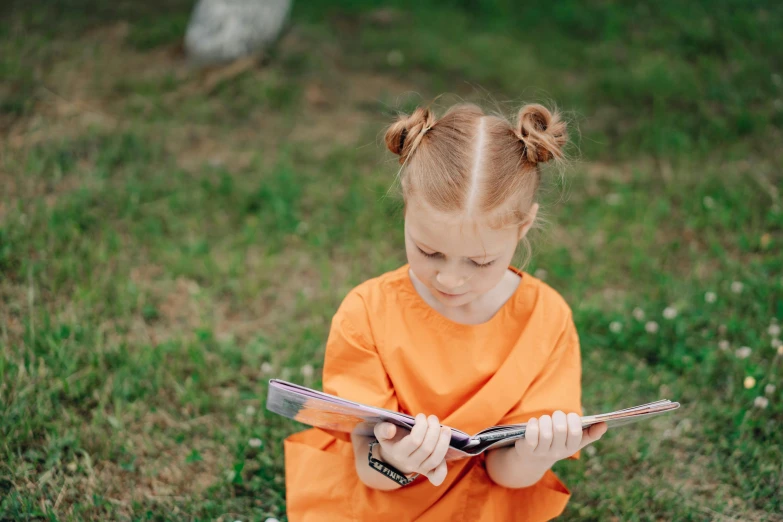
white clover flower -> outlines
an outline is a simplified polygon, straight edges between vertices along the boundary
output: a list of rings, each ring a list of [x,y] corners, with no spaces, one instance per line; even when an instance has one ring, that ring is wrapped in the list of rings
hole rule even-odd
[[[782,345],[783,347],[783,342],[778,338],[773,338],[771,341],[771,347],[774,348],[780,348]]]
[[[267,522],[279,522],[279,520],[275,518],[271,517],[268,518],[264,521]]]
[[[675,434],[673,429],[667,429],[663,431],[662,437],[665,439],[669,439],[673,438]]]
[[[387,60],[388,64],[394,67],[400,66],[404,61],[404,55],[400,50],[394,49],[389,52],[387,56]]]
[[[596,448],[592,445],[588,445],[585,449],[586,454],[590,457],[593,457],[596,453],[597,452]]]
[[[641,308],[637,307],[633,310],[632,314],[634,318],[640,321],[644,319],[645,318],[645,314],[643,310]]]
[[[663,311],[663,317],[669,320],[674,319],[677,315],[678,313],[675,307],[669,306],[670,307],[666,307]]]
[[[752,352],[751,348],[746,346],[743,346],[736,350],[735,354],[737,358],[742,359],[749,357]]]
[[[608,205],[612,206],[616,206],[620,204],[622,200],[622,198],[619,194],[615,193],[611,193],[606,196],[606,201]]]
[[[737,294],[738,294],[742,292],[744,288],[744,284],[743,283],[738,281],[735,281],[731,283],[731,291]]]
[[[261,447],[263,443],[261,439],[257,438],[252,438],[248,440],[248,445],[253,448],[259,448]]]
[[[649,333],[653,334],[658,332],[659,328],[659,326],[657,322],[653,321],[650,321],[645,324],[645,330]]]
[[[621,323],[617,321],[614,321],[610,323],[609,328],[612,333],[619,333],[621,332],[623,327],[622,323]]]
[[[305,221],[300,221],[297,226],[296,229],[297,234],[301,235],[305,235],[310,229],[309,223]]]
[[[705,196],[703,199],[703,203],[706,209],[711,209],[715,207],[715,202],[713,198],[709,196]]]
[[[770,383],[765,386],[765,394],[770,395],[771,395],[775,392],[776,388],[776,386],[775,385]]]
[[[233,470],[227,470],[225,473],[225,475],[227,479],[229,482],[233,481],[236,476],[236,472]]]
[[[251,405],[250,405],[246,407],[245,414],[248,416],[252,416],[256,413],[256,409]]]
[[[548,273],[545,269],[539,268],[534,272],[534,276],[539,279],[544,280],[548,277]]]
[[[777,338],[780,334],[781,333],[781,329],[779,325],[772,323],[774,324],[770,324],[767,331],[770,336],[773,337]]]
[[[751,376],[747,376],[744,380],[743,384],[746,389],[752,389],[756,384],[756,380],[755,378]]]
[[[305,364],[300,368],[301,373],[305,378],[309,378],[313,376],[314,371],[313,366],[309,364]]]
[[[261,368],[260,369],[262,374],[268,375],[272,374],[273,370],[273,367],[269,362],[265,362],[261,364]]]
[[[767,408],[769,401],[766,397],[760,396],[759,396],[754,399],[754,406],[758,408],[763,409]]]
[[[709,291],[707,292],[706,292],[704,296],[705,302],[710,303],[715,303],[717,299],[717,295],[713,292]]]
[[[730,348],[730,344],[729,341],[728,341],[724,339],[724,340],[719,341],[718,345],[720,350],[725,351],[726,351]]]

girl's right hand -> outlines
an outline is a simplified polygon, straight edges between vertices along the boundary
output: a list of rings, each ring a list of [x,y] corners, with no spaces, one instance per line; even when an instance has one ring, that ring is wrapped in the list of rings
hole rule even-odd
[[[445,480],[447,473],[447,467],[445,459],[451,438],[451,428],[441,427],[438,418],[433,415],[427,417],[423,414],[418,414],[414,426],[410,431],[390,423],[380,423],[375,426],[374,433],[380,444],[380,459],[406,474],[419,473],[426,476],[433,485],[438,486]]]

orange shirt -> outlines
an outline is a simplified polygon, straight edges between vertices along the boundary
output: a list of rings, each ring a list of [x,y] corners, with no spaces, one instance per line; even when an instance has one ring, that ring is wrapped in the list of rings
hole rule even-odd
[[[457,324],[432,309],[418,294],[409,278],[407,265],[361,284],[348,294],[333,319],[326,350],[323,377],[323,391],[348,399],[410,414],[435,414],[444,424],[472,434],[493,425],[527,422],[531,418],[559,410],[581,414],[581,366],[579,342],[569,306],[555,290],[527,273],[511,268],[522,277],[516,292],[488,322],[476,325]],[[450,462],[447,478],[441,486],[435,487],[423,477],[403,488],[384,492],[364,486],[356,473],[352,448],[348,435],[310,429],[290,436],[285,442],[287,510],[290,521],[358,521],[533,521],[553,519],[563,511],[571,493],[550,470],[532,487],[512,490],[495,484],[486,473],[484,456]]]

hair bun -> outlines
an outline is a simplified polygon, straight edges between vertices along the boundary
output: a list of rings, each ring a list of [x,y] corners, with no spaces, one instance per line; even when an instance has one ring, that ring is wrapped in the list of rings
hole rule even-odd
[[[391,125],[387,130],[385,137],[386,145],[391,152],[400,156],[400,163],[403,164],[418,146],[424,136],[435,124],[435,118],[433,113],[429,109],[419,107],[410,115],[401,114],[396,122]]]
[[[548,161],[553,158],[560,160],[564,157],[563,149],[568,139],[565,122],[561,120],[560,115],[556,110],[553,115],[546,107],[539,104],[529,104],[522,107],[519,112],[517,128],[515,132],[517,136],[524,145],[523,154],[528,162],[535,164]]]

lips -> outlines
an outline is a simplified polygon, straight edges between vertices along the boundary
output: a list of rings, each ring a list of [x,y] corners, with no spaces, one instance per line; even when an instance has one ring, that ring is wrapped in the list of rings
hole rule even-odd
[[[460,297],[465,294],[464,293],[460,294],[453,294],[441,291],[442,290],[436,289],[442,296],[449,298],[455,298]]]

